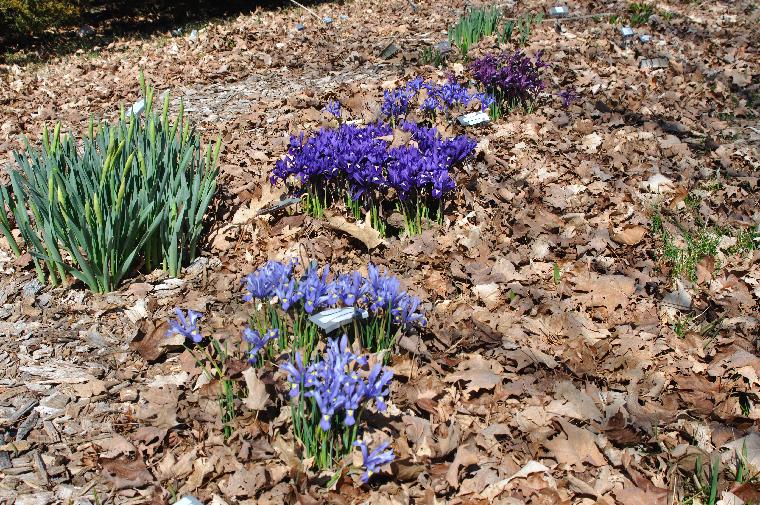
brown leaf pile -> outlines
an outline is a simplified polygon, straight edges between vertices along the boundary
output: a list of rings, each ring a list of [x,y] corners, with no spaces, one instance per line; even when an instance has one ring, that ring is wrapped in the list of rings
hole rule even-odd
[[[463,1],[419,2],[377,1],[314,5],[317,14],[334,18],[328,27],[299,9],[265,10],[204,26],[197,40],[160,34],[145,40],[120,40],[92,55],[76,54],[39,65],[0,67],[0,158],[9,162],[22,134],[37,138],[43,125],[59,118],[66,128],[81,129],[90,115],[113,117],[119,105],[136,101],[138,67],[163,90],[170,86],[207,137],[223,136],[221,195],[205,254],[176,281],[156,272],[132,280],[115,293],[95,297],[78,286],[56,289],[39,286],[28,264],[0,246],[0,335],[0,501],[11,503],[95,503],[104,497],[116,503],[168,503],[172,496],[193,494],[209,503],[344,503],[667,504],[708,498],[694,482],[709,483],[713,461],[720,469],[718,504],[757,502],[760,490],[756,480],[734,481],[737,464],[750,476],[760,471],[759,406],[760,252],[735,253],[737,234],[724,233],[714,254],[695,258],[695,279],[671,276],[673,265],[661,256],[664,244],[651,225],[655,208],[676,247],[687,248],[686,232],[706,227],[747,231],[760,222],[760,194],[758,12],[749,1],[658,4],[652,20],[636,30],[651,34],[653,42],[622,47],[618,25],[591,16],[535,26],[526,51],[545,50],[547,90],[533,114],[516,111],[486,128],[465,131],[480,140],[478,156],[456,174],[458,191],[442,225],[413,238],[385,238],[338,215],[315,221],[290,206],[276,208],[283,195],[268,185],[268,173],[287,147],[288,135],[329,123],[321,108],[330,99],[339,99],[353,118],[372,120],[385,88],[418,74],[442,79],[446,72],[422,65],[419,57],[462,12]],[[240,300],[240,278],[267,259],[288,255],[327,261],[345,270],[376,262],[398,274],[407,288],[428,302],[429,326],[423,335],[405,335],[390,363],[396,373],[387,415],[370,416],[368,435],[390,434],[397,457],[388,474],[363,487],[350,475],[326,491],[296,450],[280,380],[271,370],[241,372],[248,390],[231,440],[223,441],[216,383],[206,381],[187,352],[162,336],[174,306],[204,311],[210,332],[235,343],[248,315]],[[581,99],[565,110],[555,94],[564,88],[575,88]],[[571,2],[571,15],[601,13],[597,2]],[[511,16],[543,9],[545,4],[531,0],[507,8]],[[668,57],[667,69],[641,69],[641,58]],[[392,40],[401,50],[386,61],[379,54]],[[603,8],[625,16],[629,5],[613,1]],[[494,43],[489,39],[473,50],[475,56]]]

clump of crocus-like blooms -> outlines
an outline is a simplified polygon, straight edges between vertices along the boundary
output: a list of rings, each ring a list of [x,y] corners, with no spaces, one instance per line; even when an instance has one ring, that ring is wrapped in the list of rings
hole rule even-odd
[[[259,351],[270,352],[266,349],[269,342],[277,342],[279,351],[289,347],[305,349],[309,354],[318,342],[319,329],[309,318],[323,310],[339,308],[354,308],[353,316],[347,320],[344,331],[359,341],[364,348],[374,352],[390,349],[393,345],[397,330],[426,325],[426,320],[420,308],[420,299],[402,290],[398,279],[370,263],[367,268],[367,277],[356,271],[331,276],[329,264],[320,269],[311,264],[302,270],[296,268],[298,264],[295,259],[282,262],[271,260],[244,278],[244,301],[254,301],[254,311],[246,339],[253,344],[251,350],[257,358]],[[288,336],[292,336],[292,341],[288,341]]]
[[[485,111],[493,102],[493,97],[486,93],[472,92],[465,86],[457,82],[451,75],[448,80],[442,84],[434,81],[426,81],[421,77],[408,81],[405,85],[384,91],[384,98],[381,108],[381,114],[393,124],[397,123],[410,112],[415,110],[421,113],[427,118],[433,120],[439,115],[443,115],[448,119],[452,119],[452,114],[456,112],[464,112],[476,106]]]
[[[491,108],[492,116],[499,116],[503,110],[510,110],[518,106],[530,106],[545,86],[540,76],[540,70],[548,65],[541,60],[541,52],[537,53],[533,60],[520,50],[514,52],[490,53],[470,62],[469,69],[474,79],[489,93],[496,99]]]
[[[254,312],[242,335],[240,348],[202,333],[199,324],[204,314],[191,310],[175,309],[176,319],[170,321],[167,334],[184,336],[184,344],[209,382],[218,382],[222,425],[225,438],[231,437],[240,397],[247,390],[230,374],[244,358],[255,367],[265,366],[286,351],[291,356],[280,368],[287,373],[294,431],[306,458],[313,458],[314,466],[325,470],[341,463],[354,447],[361,449],[363,474],[360,478],[363,483],[394,457],[386,442],[370,452],[365,443],[357,440],[362,431],[362,418],[367,409],[384,412],[393,374],[383,363],[399,332],[427,324],[418,298],[402,290],[398,278],[369,263],[366,276],[357,271],[332,275],[328,264],[320,269],[314,262],[302,270],[296,259],[284,261],[269,261],[244,278],[244,300],[254,305]],[[318,325],[313,317],[334,316],[338,311],[341,319],[332,330],[327,331],[322,318]],[[378,363],[370,369],[368,356],[358,354],[360,348],[377,354]],[[320,335],[339,331],[340,338],[327,339],[326,346]]]
[[[330,339],[321,359],[305,365],[300,353],[296,353],[295,358],[283,365],[282,369],[287,373],[290,386],[291,410],[295,434],[302,445],[306,458],[313,457],[315,466],[321,469],[328,468],[350,452],[359,432],[363,413],[372,405],[381,412],[386,410],[385,398],[389,395],[389,384],[393,376],[392,371],[378,364],[366,373],[362,369],[367,366],[367,357],[354,354],[349,346],[349,338],[345,335],[339,339]],[[387,455],[382,458],[373,453],[375,457],[365,456],[365,466],[369,472],[386,463]],[[372,474],[366,473],[366,479]]]
[[[371,225],[385,235],[384,215],[396,209],[404,216],[406,232],[411,235],[420,233],[424,223],[435,213],[438,220],[442,219],[442,202],[456,186],[450,171],[475,149],[476,142],[465,136],[445,138],[435,128],[422,126],[409,122],[402,122],[398,127],[409,136],[408,143],[393,146],[394,130],[390,125],[379,123],[362,126],[343,123],[336,128],[323,128],[307,138],[303,134],[291,138],[289,150],[285,157],[277,162],[271,177],[272,184],[285,183],[294,194],[303,194],[303,204],[307,213],[320,218],[326,208],[336,201],[344,201],[357,220],[369,214]]]

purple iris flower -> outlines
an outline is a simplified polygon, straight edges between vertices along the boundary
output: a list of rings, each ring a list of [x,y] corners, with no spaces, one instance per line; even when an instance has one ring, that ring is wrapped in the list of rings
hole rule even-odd
[[[424,86],[425,82],[423,77],[419,76],[407,82],[406,89],[407,87],[408,92],[416,94],[420,92],[420,91]]]
[[[412,101],[418,98],[425,89],[425,94],[419,109],[426,114],[441,113],[448,115],[456,108],[466,108],[475,103],[480,103],[482,111],[487,109],[492,99],[487,93],[470,93],[467,87],[457,82],[452,74],[442,85],[433,81],[424,81],[423,77],[418,77],[408,82],[405,87],[384,91],[384,101],[381,107],[381,113],[388,119],[396,120],[408,113]]]
[[[377,312],[384,310],[389,310],[396,306],[402,294],[400,290],[400,284],[397,278],[382,272],[374,265],[370,263],[368,266],[368,289],[367,298],[370,305],[370,310]]]
[[[281,365],[281,369],[288,373],[288,381],[291,385],[289,395],[292,398],[297,397],[299,395],[301,387],[303,387],[306,374],[302,357],[300,353],[296,351],[295,356],[295,362],[291,361]]]
[[[279,329],[270,329],[262,336],[260,332],[247,327],[243,333],[243,339],[251,345],[248,352],[249,357],[248,361],[254,364],[258,361],[259,353],[270,341],[279,338]]]
[[[355,271],[350,274],[344,274],[339,276],[335,283],[335,287],[337,295],[342,303],[346,306],[350,307],[360,303],[362,301],[367,289],[363,277],[359,272]]]
[[[395,457],[392,449],[388,449],[390,442],[385,441],[370,452],[365,442],[358,440],[352,445],[360,448],[362,456],[362,466],[366,469],[360,478],[363,483],[367,483],[373,474],[377,473],[379,468],[393,461]]]
[[[323,267],[321,278],[316,268],[308,270],[305,277],[299,285],[299,289],[303,292],[304,309],[308,314],[312,314],[316,310],[324,306],[329,306],[331,297],[328,291],[328,284],[327,279],[329,275],[329,263]]]
[[[271,180],[275,184],[282,181],[296,194],[303,191],[327,187],[329,191],[343,192],[353,200],[364,204],[386,196],[389,189],[393,188],[400,199],[405,201],[415,198],[441,199],[456,187],[450,173],[451,168],[462,161],[474,150],[476,142],[466,137],[445,138],[435,129],[404,122],[402,128],[410,132],[416,144],[392,147],[388,136],[393,132],[389,125],[374,123],[363,127],[343,123],[337,129],[321,129],[310,137],[293,137],[287,155],[276,164]],[[252,297],[271,294],[271,285],[252,276],[247,285]],[[401,91],[407,92],[417,88],[414,84]]]
[[[406,296],[402,296],[397,305],[393,308],[391,312],[394,317],[394,322],[400,325],[407,327],[416,324],[421,326],[425,326],[427,321],[423,314],[417,311],[421,300],[415,296],[407,295]]]
[[[255,271],[244,278],[243,282],[247,293],[243,296],[244,301],[250,301],[254,299],[263,299],[270,298],[275,295],[275,291],[287,283],[298,260],[292,259],[286,264],[277,261],[271,260],[266,263]]]
[[[320,411],[320,421],[319,426],[324,431],[330,431],[332,417],[335,415],[337,409],[343,405],[344,399],[338,390],[327,388],[326,391],[313,390],[304,394],[314,399]],[[337,384],[333,386],[338,387]]]
[[[198,326],[198,320],[202,317],[202,313],[189,309],[187,311],[187,315],[184,314],[180,308],[175,308],[176,319],[168,322],[170,326],[166,336],[170,336],[178,334],[181,335],[197,344],[201,342],[203,337],[200,333]]]
[[[388,385],[393,376],[393,372],[390,370],[384,370],[380,365],[376,365],[371,371],[367,379],[367,386],[365,390],[365,395],[370,398],[374,399],[378,410],[383,411],[387,408],[384,399],[389,393]],[[383,371],[382,375],[379,374]]]
[[[288,311],[292,305],[298,302],[303,298],[303,293],[299,291],[295,279],[291,278],[288,283],[277,286],[274,291],[274,295],[276,295],[280,302],[283,311]]]
[[[569,88],[567,89],[561,90],[558,94],[562,102],[563,107],[566,109],[579,98],[578,94],[576,93],[574,89]]]
[[[337,119],[341,119],[341,103],[336,100],[330,100],[325,107],[325,111],[333,116]]]
[[[394,375],[380,365],[373,368],[366,380],[361,373],[361,368],[367,365],[367,357],[354,354],[349,347],[347,335],[343,335],[340,339],[329,339],[322,360],[313,363],[304,371],[301,360],[296,364],[288,363],[281,368],[288,372],[288,380],[292,383],[291,397],[296,398],[303,387],[304,391],[303,397],[313,398],[313,404],[319,411],[319,426],[324,431],[328,431],[332,426],[333,421],[342,419],[344,426],[354,426],[360,414],[370,401],[374,402],[379,410],[385,410],[384,396],[388,395],[388,384]],[[295,358],[300,360],[300,355]]]

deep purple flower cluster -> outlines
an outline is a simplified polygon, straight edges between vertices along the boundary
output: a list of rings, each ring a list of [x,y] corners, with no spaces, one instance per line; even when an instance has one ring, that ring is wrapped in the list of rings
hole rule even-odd
[[[184,314],[180,308],[175,308],[176,319],[169,321],[169,329],[167,332],[167,336],[171,336],[177,334],[184,336],[187,339],[197,344],[201,342],[203,338],[198,327],[198,320],[202,317],[202,313],[189,309],[187,311],[187,315]]]
[[[365,308],[374,314],[386,313],[390,312],[392,322],[402,326],[418,325],[423,326],[427,323],[421,310],[419,298],[409,294],[401,289],[398,278],[382,271],[373,264],[368,264],[368,274],[366,278],[358,271],[331,277],[329,264],[324,266],[321,272],[316,268],[307,268],[303,275],[297,275],[293,270],[298,261],[294,260],[284,263],[271,260],[245,278],[244,284],[247,292],[243,298],[246,302],[255,299],[271,301],[277,300],[284,312],[296,307],[310,314],[326,309],[340,306]]]
[[[291,398],[297,398],[302,392],[304,397],[313,398],[320,413],[320,428],[325,432],[329,430],[335,420],[340,420],[346,426],[353,426],[360,413],[372,400],[378,410],[384,411],[386,407],[384,399],[389,393],[388,385],[393,376],[393,372],[379,364],[373,367],[366,378],[360,374],[360,367],[367,365],[367,358],[352,353],[348,345],[348,339],[345,335],[340,339],[329,339],[324,358],[305,367],[299,353],[295,360],[282,365],[282,369],[288,373],[288,380],[291,385],[290,394]]]
[[[544,88],[544,84],[539,75],[540,70],[548,65],[541,60],[541,52],[537,53],[533,61],[519,49],[513,53],[504,52],[500,54],[488,54],[472,62],[469,66],[470,71],[475,79],[499,99],[509,103],[524,103],[532,99]]]
[[[253,364],[256,364],[258,360],[260,351],[263,350],[270,341],[279,338],[279,329],[268,329],[263,335],[257,330],[253,330],[250,328],[245,328],[243,335],[243,339],[251,345],[248,352],[248,361]]]
[[[356,440],[353,445],[360,448],[362,456],[362,466],[366,469],[360,478],[363,483],[367,483],[373,474],[377,473],[379,468],[393,461],[395,457],[392,449],[388,449],[390,444],[387,440],[383,442],[370,452],[365,442],[360,440]]]
[[[416,100],[422,100],[418,110],[427,114],[441,113],[446,114],[457,108],[466,109],[476,102],[483,111],[493,103],[493,97],[485,93],[471,93],[466,87],[461,85],[451,76],[445,83],[441,84],[431,81],[425,81],[421,76],[410,81],[404,86],[385,91],[383,103],[381,107],[381,114],[388,119],[397,120],[408,113],[412,104]]]
[[[322,129],[307,139],[302,136],[292,137],[288,154],[278,161],[271,177],[271,184],[299,182],[302,189],[311,185],[330,186],[346,191],[355,202],[364,195],[370,195],[374,198],[386,198],[391,187],[402,201],[417,196],[427,196],[438,199],[454,188],[455,184],[449,172],[452,167],[466,158],[475,147],[476,142],[464,136],[445,138],[435,129],[404,122],[400,127],[411,134],[417,145],[391,147],[389,138],[393,132],[390,126],[378,123],[365,126],[342,124],[337,129]]]

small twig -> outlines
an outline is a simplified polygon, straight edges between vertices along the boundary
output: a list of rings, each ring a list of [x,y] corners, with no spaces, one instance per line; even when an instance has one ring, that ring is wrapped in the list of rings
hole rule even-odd
[[[292,3],[302,8],[321,21],[322,21],[322,18],[316,13],[314,11],[295,0],[288,0]]]
[[[412,0],[407,0],[407,1],[411,7],[413,12],[417,13],[417,7],[413,2]]]
[[[610,12],[601,12],[603,13],[598,13],[582,15],[562,17],[543,17],[541,22],[556,21],[560,22],[592,18],[597,17],[602,17],[615,15],[618,13]],[[521,18],[502,18],[502,20],[507,21],[517,21]]]
[[[597,13],[584,15],[570,16],[563,18],[544,18],[544,20],[566,21],[571,20],[576,20],[592,18],[597,17],[602,17],[615,15],[618,13],[610,12],[605,12],[601,13]]]

